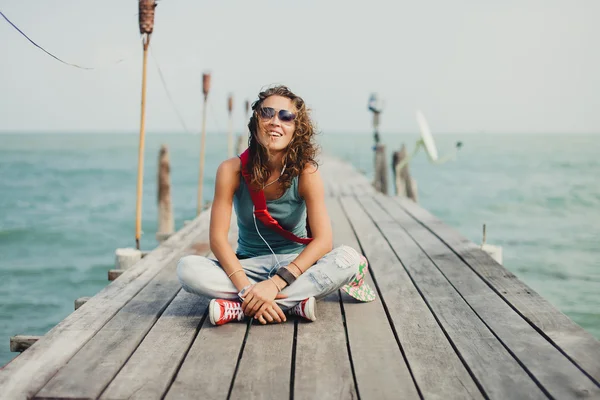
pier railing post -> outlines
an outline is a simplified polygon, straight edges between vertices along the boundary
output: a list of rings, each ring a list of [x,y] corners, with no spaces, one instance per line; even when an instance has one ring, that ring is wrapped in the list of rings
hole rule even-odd
[[[385,194],[388,194],[387,164],[385,160],[385,145],[377,144],[375,148],[375,178],[373,186],[378,191]]]
[[[158,227],[156,235],[157,241],[161,243],[170,237],[174,232],[174,222],[171,197],[170,166],[169,153],[166,145],[162,145],[159,154],[158,183]]]
[[[409,165],[407,162],[400,171],[398,168],[402,161],[406,159],[407,155],[406,146],[402,144],[401,150],[393,153],[392,162],[392,169],[394,176],[395,192],[396,196],[407,197],[416,202],[418,201],[417,187],[416,182],[410,175]]]

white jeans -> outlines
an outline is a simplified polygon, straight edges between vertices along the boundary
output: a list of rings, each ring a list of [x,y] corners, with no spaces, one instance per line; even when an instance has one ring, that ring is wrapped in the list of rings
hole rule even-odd
[[[288,296],[284,299],[277,299],[276,303],[284,310],[292,307],[307,298],[313,296],[317,299],[327,296],[350,282],[358,271],[360,261],[360,255],[357,251],[350,247],[343,245],[334,249],[321,258],[292,284],[283,289],[282,293]],[[212,298],[236,300],[238,291],[226,274],[218,261],[201,256],[190,255],[180,259],[177,266],[177,272],[178,278],[184,290],[191,293]],[[275,274],[278,268],[285,267],[296,258],[298,254],[280,254],[276,256],[268,255],[239,260],[251,283],[256,283],[267,279]],[[278,266],[276,257],[280,261]]]

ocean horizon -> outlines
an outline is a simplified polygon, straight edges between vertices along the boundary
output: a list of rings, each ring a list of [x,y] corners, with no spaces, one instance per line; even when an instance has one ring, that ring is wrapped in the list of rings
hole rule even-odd
[[[483,132],[435,134],[441,157],[453,152],[457,141],[463,142],[455,161],[440,165],[430,164],[422,151],[411,161],[411,173],[418,183],[419,201],[422,206],[477,244],[482,242],[482,224],[487,225],[487,243],[503,246],[503,265],[562,312],[596,337],[600,338],[600,167],[598,135],[591,133],[552,133],[506,134]],[[94,295],[108,284],[107,271],[113,268],[115,248],[134,246],[138,132],[67,132],[0,132],[0,279],[0,367],[17,355],[9,352],[9,337],[18,334],[43,335],[73,311],[75,298]],[[157,227],[156,182],[158,154],[161,144],[167,144],[170,153],[172,198],[176,229],[183,228],[184,221],[195,218],[200,139],[199,133],[169,133],[149,132],[146,139],[143,201],[142,250],[152,250],[157,244],[154,235]],[[373,174],[373,133],[326,132],[317,136],[323,152],[348,162],[372,180]],[[226,156],[227,134],[212,132],[207,135],[203,202],[212,200],[216,168]],[[391,153],[405,143],[410,153],[418,138],[415,133],[380,132],[382,143],[387,146],[387,163],[391,164]],[[390,193],[394,190],[389,170]]]

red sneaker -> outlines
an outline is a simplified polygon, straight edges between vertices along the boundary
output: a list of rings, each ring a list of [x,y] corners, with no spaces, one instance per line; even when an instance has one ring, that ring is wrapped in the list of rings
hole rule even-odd
[[[235,320],[242,321],[245,316],[240,302],[221,299],[212,299],[209,304],[209,312],[210,322],[214,325],[221,325]]]
[[[316,301],[314,297],[309,297],[299,303],[287,312],[292,315],[296,315],[304,318],[310,321],[316,321],[315,306]]]

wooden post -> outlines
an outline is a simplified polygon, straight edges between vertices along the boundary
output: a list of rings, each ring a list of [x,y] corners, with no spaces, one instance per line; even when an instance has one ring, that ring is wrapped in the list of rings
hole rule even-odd
[[[156,235],[157,241],[161,243],[170,237],[174,232],[174,221],[172,208],[171,195],[170,168],[170,163],[167,145],[162,144],[159,155],[158,184],[158,229]]]
[[[206,119],[207,97],[210,90],[211,75],[208,73],[203,73],[203,93],[204,97],[202,117],[201,145],[200,154],[199,181],[198,185],[197,216],[201,213],[203,206],[203,183],[204,169],[205,149]]]
[[[120,248],[115,251],[115,269],[125,270],[131,267],[141,260],[142,256],[142,252],[136,249],[128,248]]]
[[[406,146],[402,144],[401,150],[393,153],[392,170],[394,175],[395,191],[396,196],[407,197],[416,202],[418,201],[416,182],[410,175],[409,165],[407,162],[399,171],[398,168],[401,162],[406,159],[407,155]]]
[[[154,14],[156,5],[155,0],[139,0],[139,28],[143,38],[143,60],[142,83],[141,106],[141,112],[140,131],[138,151],[138,165],[137,188],[136,215],[135,235],[136,249],[140,250],[141,227],[142,205],[143,181],[144,154],[145,136],[145,109],[146,91],[147,69],[147,54],[151,35],[153,31],[154,19]]]
[[[228,98],[228,103],[227,105],[228,109],[229,121],[228,142],[228,158],[230,158],[234,156],[233,137],[233,120],[232,116],[233,104],[233,96],[231,93]]]
[[[387,195],[388,191],[387,168],[387,164],[385,160],[385,145],[379,144],[375,148],[375,177],[374,186],[376,190]]]

